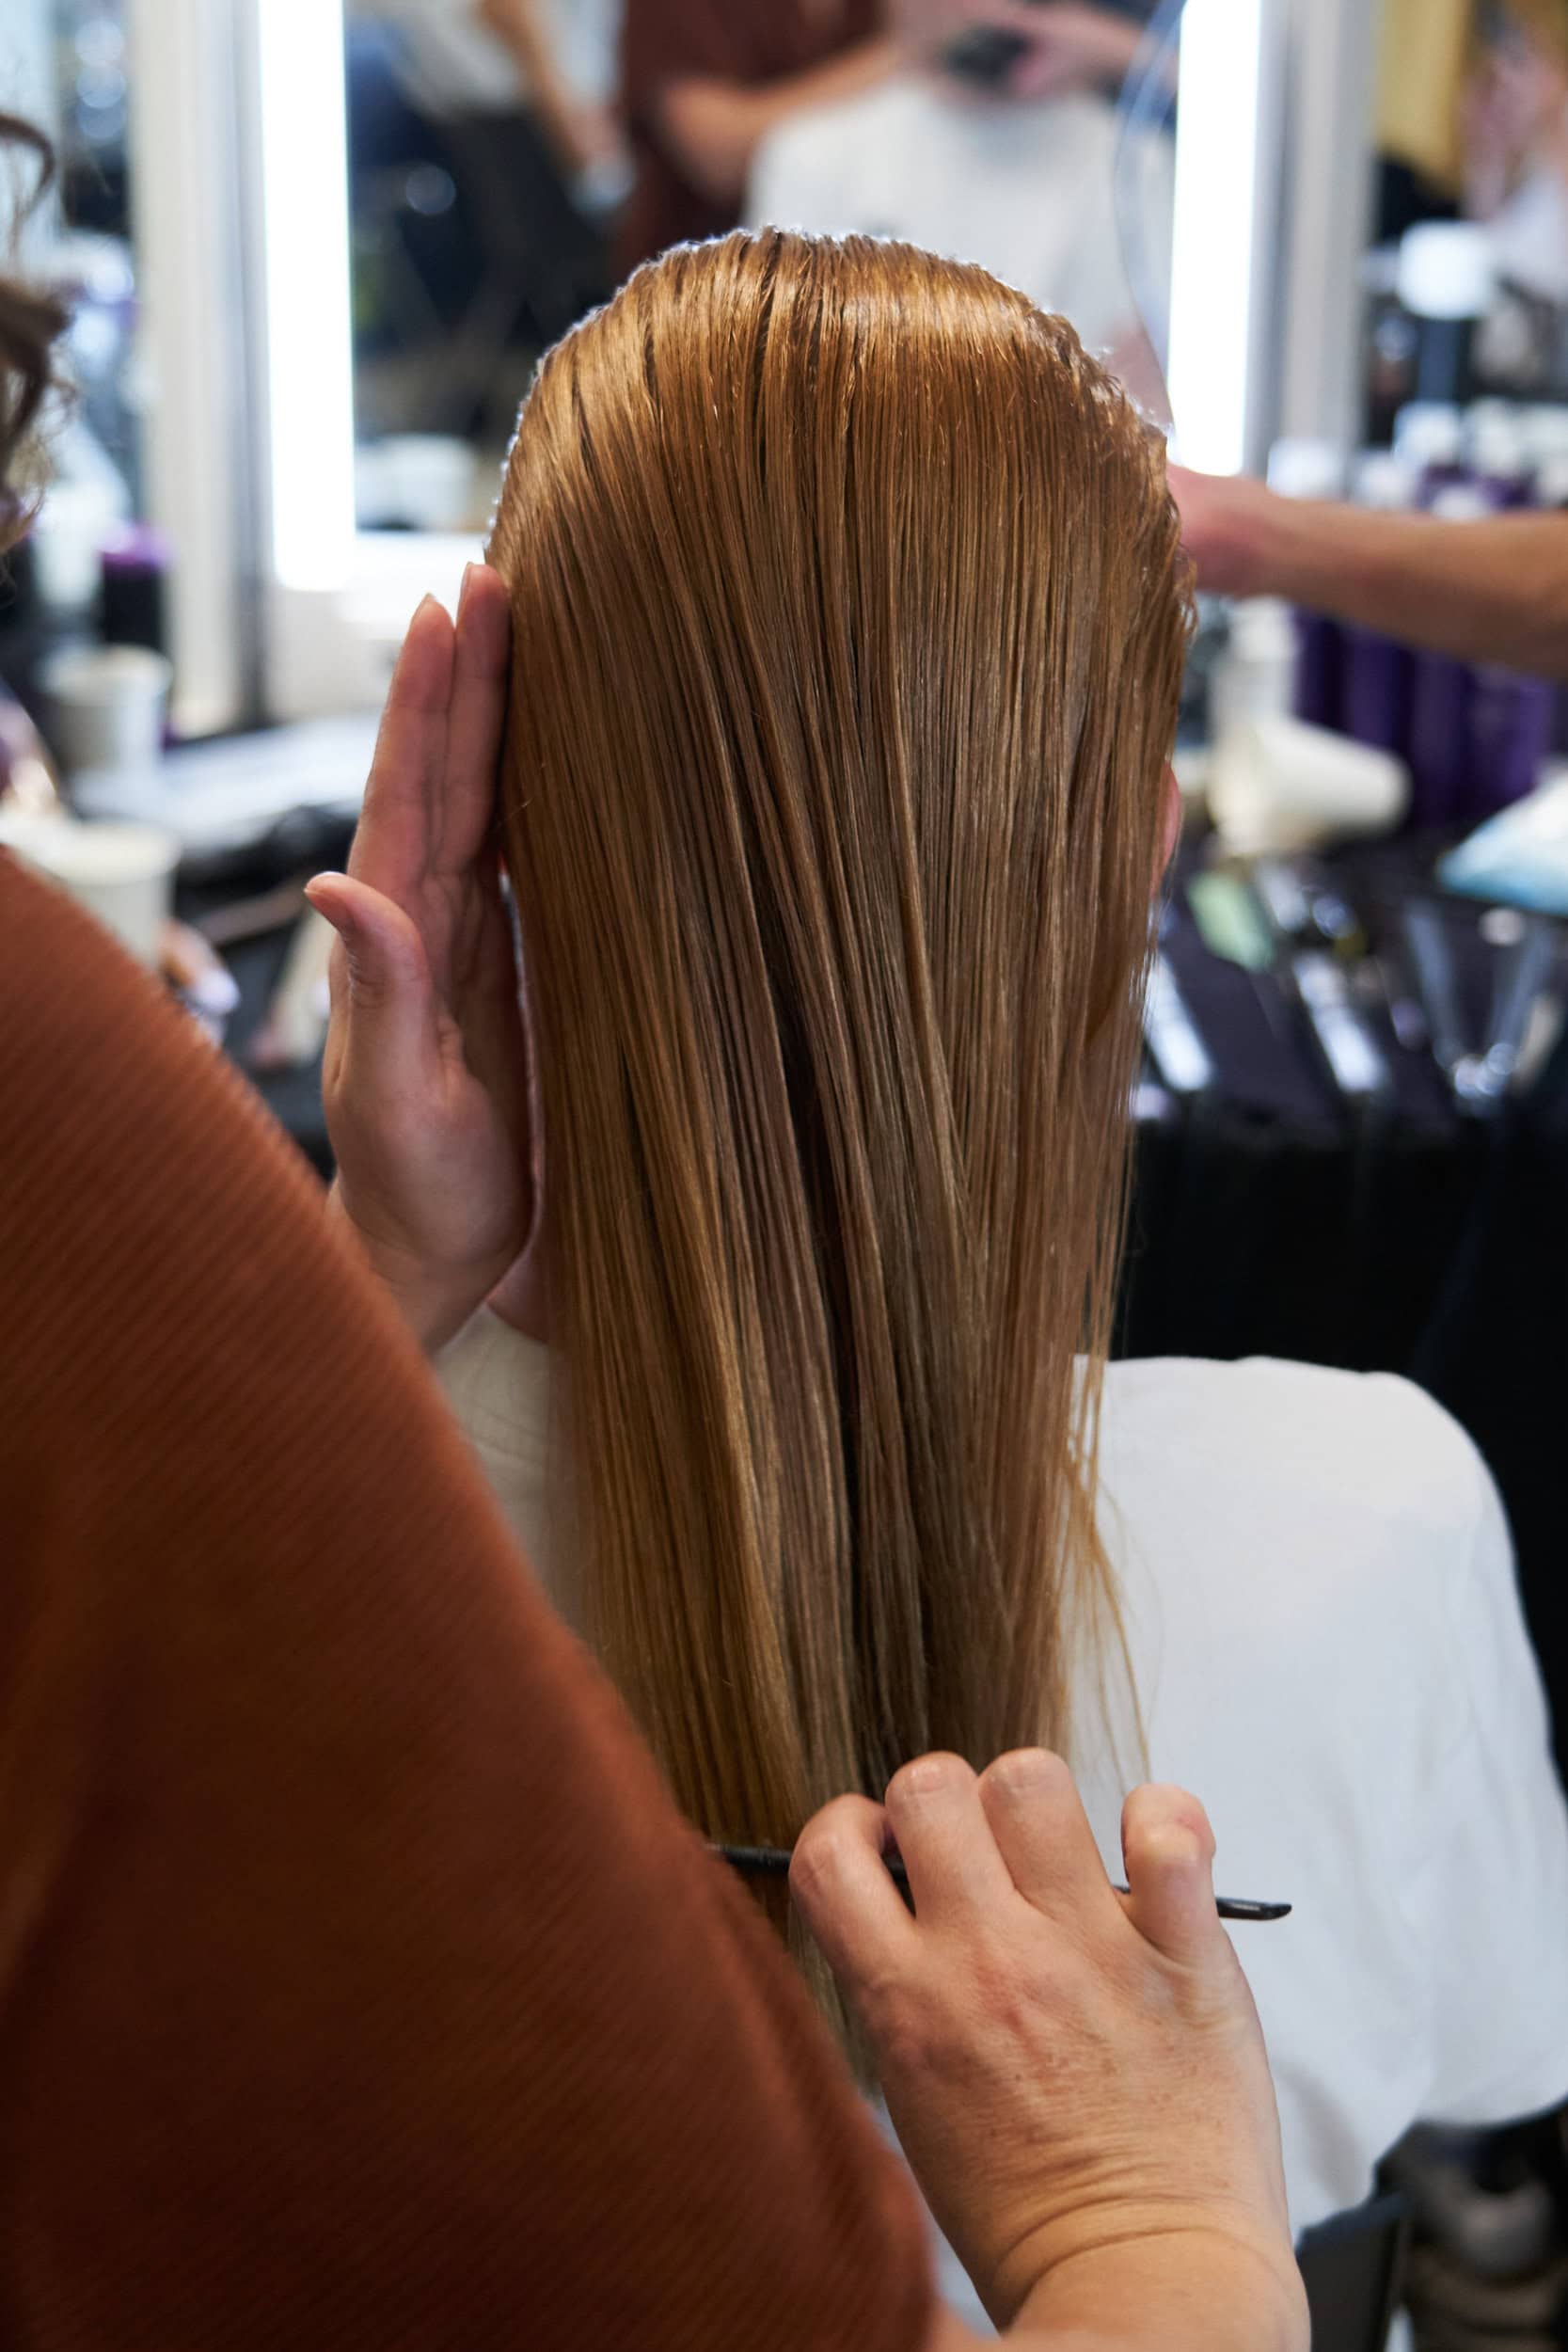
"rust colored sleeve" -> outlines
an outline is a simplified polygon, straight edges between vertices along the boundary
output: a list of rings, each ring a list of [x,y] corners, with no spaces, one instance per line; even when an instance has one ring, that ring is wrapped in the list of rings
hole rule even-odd
[[[0,2333],[8,2352],[916,2352],[932,2314],[921,2220],[768,1931],[675,1818],[618,1704],[525,1575],[403,1331],[328,1234],[312,1182],[233,1077],[94,927],[0,857]]]

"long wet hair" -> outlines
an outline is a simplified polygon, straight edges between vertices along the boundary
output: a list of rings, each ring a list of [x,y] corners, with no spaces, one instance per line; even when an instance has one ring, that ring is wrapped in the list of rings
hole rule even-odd
[[[547,1293],[566,1388],[572,1527],[592,1637],[651,1741],[680,1804],[710,1837],[788,1844],[822,1801],[852,1786],[879,1794],[901,1761],[939,1747],[983,1764],[1014,1743],[1069,1744],[1069,1688],[1118,1627],[1113,1577],[1096,1525],[1097,1418],[1122,1223],[1137,1010],[1191,605],[1161,446],[1070,331],[979,271],[868,238],[834,242],[770,231],[673,251],[548,357],[520,420],[490,550],[511,588],[516,644],[502,778],[506,852],[520,907],[545,1110]]]
[[[12,543],[30,518],[33,498],[26,476],[32,434],[52,379],[52,347],[67,323],[60,306],[16,277],[0,273],[0,551]],[[18,222],[47,189],[53,177],[54,158],[47,141],[27,123],[0,113],[0,240],[6,233],[8,209]]]

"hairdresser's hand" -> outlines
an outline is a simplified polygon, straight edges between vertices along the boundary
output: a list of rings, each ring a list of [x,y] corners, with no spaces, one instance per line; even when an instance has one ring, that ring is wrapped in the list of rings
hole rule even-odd
[[[1141,29],[1112,11],[1075,0],[1057,0],[1049,9],[1028,8],[1018,10],[1031,47],[1008,79],[1008,95],[1023,100],[1040,100],[1070,91],[1123,82],[1139,54]]]
[[[509,607],[500,579],[477,565],[467,577],[456,627],[432,599],[415,615],[394,675],[347,876],[322,875],[309,885],[310,900],[340,934],[333,960],[333,1009],[323,1079],[327,1123],[340,1171],[333,1200],[427,1348],[437,1348],[460,1327],[515,1265],[528,1240],[531,1203],[526,1048],[511,924],[501,890],[494,803],[509,654]]]
[[[885,0],[885,22],[915,63],[939,63],[943,51],[967,34],[978,29],[1032,31],[1037,14],[1028,0]]]
[[[1002,1758],[980,1778],[955,1756],[926,1757],[896,1776],[884,1807],[852,1797],[829,1805],[799,1840],[791,1882],[796,1900],[869,2036],[890,2112],[932,2209],[997,2319],[1096,2335],[1147,2260],[1172,2322],[1196,2307],[1197,2341],[1260,2351],[1306,2345],[1307,2323],[1287,2219],[1276,2110],[1259,2028],[1244,1978],[1213,1906],[1212,1831],[1197,1802],[1175,1789],[1144,1788],[1129,1799],[1122,1824],[1129,1898],[1112,1891],[1067,1766],[1039,1751]],[[879,1858],[891,1839],[907,1867],[916,1914],[911,1917]]]
[[[1252,478],[1205,475],[1174,466],[1169,469],[1170,487],[1180,513],[1183,544],[1195,564],[1199,590],[1212,594],[1244,597],[1281,594],[1281,567],[1285,560],[1287,536],[1293,528],[1308,526],[1317,519],[1317,510],[1302,510]]]

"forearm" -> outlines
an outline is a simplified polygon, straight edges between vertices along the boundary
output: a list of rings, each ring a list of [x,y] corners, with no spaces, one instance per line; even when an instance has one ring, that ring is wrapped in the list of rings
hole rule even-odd
[[[847,100],[890,78],[905,60],[903,45],[889,36],[871,40],[820,67],[754,88],[730,83],[693,80],[673,84],[664,93],[658,109],[660,132],[670,151],[694,183],[718,202],[741,199],[755,150],[774,128],[796,113]]]
[[[582,110],[560,68],[537,14],[536,0],[481,0],[479,12],[483,22],[509,51],[518,69],[531,103],[558,155],[574,170],[582,170],[593,160],[582,135]]]
[[[1349,506],[1273,501],[1258,565],[1263,591],[1436,652],[1499,662],[1531,673],[1568,678],[1568,516],[1515,515],[1475,522],[1446,523],[1423,516],[1370,513]]]

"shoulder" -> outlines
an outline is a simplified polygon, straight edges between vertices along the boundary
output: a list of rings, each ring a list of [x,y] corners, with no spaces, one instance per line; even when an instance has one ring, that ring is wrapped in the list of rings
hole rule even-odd
[[[1490,1475],[1471,1440],[1444,1410],[1407,1381],[1265,1360],[1228,1364],[1173,1359],[1115,1366],[1107,1377],[1101,1436],[1101,1512],[1106,1542],[1135,1615],[1141,1593],[1164,1622],[1208,1619],[1229,1629],[1231,1654],[1291,1664],[1318,1654],[1340,1677],[1387,1670],[1397,1653],[1406,1692],[1450,1684],[1456,1664],[1457,1631],[1479,1582],[1497,1608],[1516,1610],[1511,1540]]]
[[[1297,1906],[1290,1926],[1249,1940],[1244,1956],[1275,2070],[1293,2217],[1304,2227],[1364,2196],[1377,2157],[1418,2116],[1493,2122],[1547,2104],[1568,2076],[1568,2014],[1560,1989],[1568,1854],[1539,1680],[1516,1595],[1508,1534],[1493,1484],[1471,1440],[1431,1399],[1405,1382],[1275,1362],[1152,1361],[1114,1366],[1106,1382],[1102,1447],[1106,1539],[1123,1588],[1129,1647],[1153,1774],[1196,1789],[1208,1805],[1233,1887],[1278,1890]],[[1102,1800],[1098,1826],[1114,1851],[1115,1806]]]
[[[1308,1506],[1340,1525],[1350,1517],[1449,1548],[1472,1532],[1493,1500],[1490,1478],[1473,1441],[1445,1410],[1415,1385],[1388,1375],[1359,1375],[1270,1359],[1226,1363],[1170,1359],[1112,1365],[1106,1378],[1102,1439],[1108,1472],[1140,1492],[1151,1486],[1190,1498],[1207,1497],[1215,1516],[1245,1506],[1271,1524],[1290,1519]]]
[[[543,1461],[547,1444],[550,1388],[550,1359],[545,1346],[521,1335],[487,1307],[481,1310],[437,1357],[433,1369],[455,1420],[482,1455],[532,1467]]]

